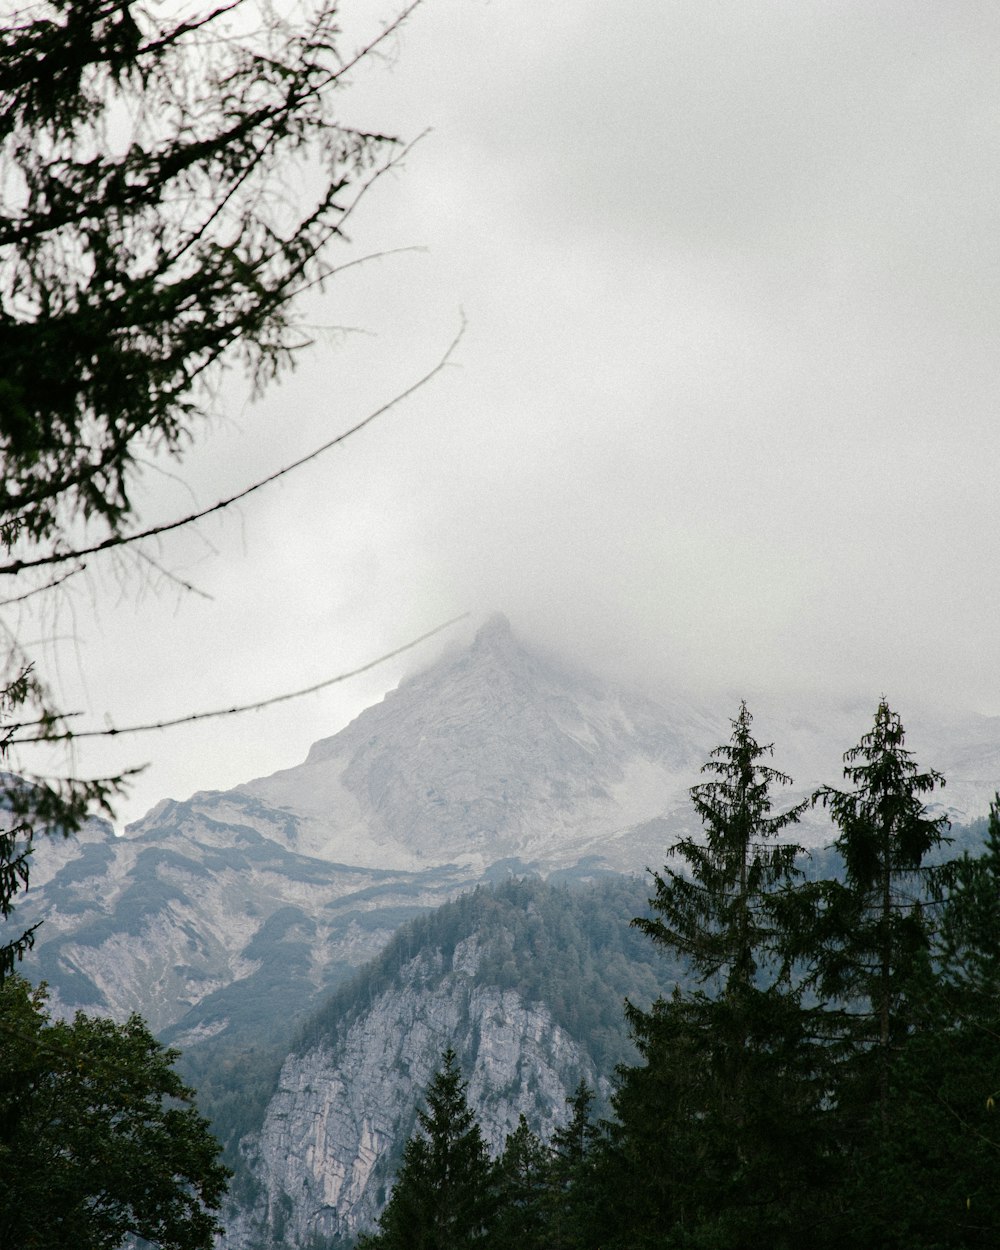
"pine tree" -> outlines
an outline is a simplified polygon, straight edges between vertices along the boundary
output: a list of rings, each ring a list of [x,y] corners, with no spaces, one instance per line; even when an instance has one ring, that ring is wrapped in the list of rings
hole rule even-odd
[[[548,1250],[552,1244],[549,1233],[548,1185],[549,1181],[549,1154],[537,1136],[531,1130],[522,1112],[516,1130],[508,1138],[498,1166],[498,1190],[499,1212],[496,1227],[490,1242],[491,1250]]]
[[[856,1070],[865,1072],[869,1081],[858,1092],[864,1100],[874,1099],[884,1128],[890,1116],[889,1088],[892,1058],[911,1027],[915,999],[929,972],[931,928],[926,909],[930,871],[924,861],[930,852],[946,841],[947,817],[930,815],[922,800],[945,782],[935,771],[920,772],[905,744],[905,732],[900,719],[883,698],[878,707],[872,729],[844,757],[844,774],[854,787],[846,791],[825,787],[813,799],[828,808],[839,833],[833,845],[845,863],[843,882],[824,882],[814,896],[817,906],[811,940],[816,947],[811,981],[825,999],[843,1002],[849,1009],[844,1019],[844,1036],[859,1058]]]
[[[903,724],[882,698],[871,729],[843,758],[849,789],[819,789],[813,801],[827,807],[839,832],[833,845],[844,863],[843,879],[820,882],[804,892],[803,925],[796,952],[810,961],[807,983],[822,997],[832,1070],[829,1103],[824,1121],[839,1163],[838,1197],[828,1225],[842,1243],[905,1247],[964,1245],[962,1212],[955,1203],[942,1225],[926,1209],[925,1194],[941,1188],[936,1173],[942,1167],[940,1105],[933,1088],[941,1072],[928,1083],[928,1061],[940,1051],[939,983],[933,962],[931,911],[934,871],[925,861],[946,839],[947,818],[929,812],[923,800],[945,782],[939,773],[919,769],[906,745]]]
[[[622,1237],[620,1245],[671,1245],[666,1228],[679,1244],[736,1247],[746,1245],[794,1246],[810,1216],[799,1194],[822,1170],[821,1138],[816,1129],[823,1090],[821,1054],[810,1038],[810,1020],[790,982],[790,961],[785,932],[786,899],[798,886],[797,845],[779,842],[777,837],[800,818],[804,803],[773,813],[772,787],[790,784],[790,778],[762,762],[773,750],[756,742],[745,702],[734,722],[730,741],[716,749],[703,769],[713,777],[692,789],[692,800],[705,828],[704,842],[685,837],[670,849],[683,860],[686,872],[668,867],[654,876],[653,916],[632,922],[669,951],[681,955],[704,988],[658,1001],[648,1013],[628,1003],[625,1010],[645,1067],[621,1069],[615,1108],[620,1123],[612,1132],[612,1165],[625,1172],[628,1161],[643,1168],[650,1188],[633,1207],[639,1219]]]
[[[632,922],[659,944],[686,957],[692,971],[702,983],[715,981],[726,994],[737,994],[754,986],[760,964],[772,967],[783,949],[772,905],[774,894],[796,878],[795,859],[801,848],[794,844],[777,842],[778,834],[798,821],[807,803],[800,803],[779,814],[772,814],[771,787],[792,783],[787,775],[759,761],[773,753],[773,745],[760,746],[751,733],[752,717],[744,701],[733,724],[731,741],[716,748],[702,770],[715,778],[691,788],[692,801],[705,829],[704,841],[684,837],[669,849],[686,863],[685,872],[666,867],[663,874],[653,873],[656,892],[650,903],[656,915]]]
[[[772,814],[772,786],[792,784],[789,776],[760,762],[773,752],[773,745],[760,746],[752,735],[752,716],[743,701],[729,742],[715,749],[702,771],[715,776],[691,789],[691,798],[705,830],[704,843],[687,836],[670,849],[686,864],[686,873],[667,867],[663,874],[653,873],[657,893],[649,900],[655,915],[632,922],[656,942],[686,959],[697,980],[716,990],[718,996],[710,1006],[707,1000],[693,1000],[712,1017],[716,1034],[726,1030],[725,1072],[720,1074],[728,1105],[738,1124],[747,1080],[747,1048],[769,991],[780,992],[788,972],[779,906],[781,893],[788,891],[800,875],[794,861],[802,849],[794,843],[777,841],[779,833],[797,822],[806,805],[804,801],[778,814]]]
[[[594,1091],[582,1078],[566,1101],[570,1114],[568,1121],[554,1131],[550,1145],[549,1186],[549,1246],[554,1250],[581,1250],[596,1244],[597,1194],[594,1175],[595,1165],[594,1147],[599,1135],[592,1118]]]
[[[966,853],[948,866],[946,877],[947,896],[936,941],[936,952],[941,971],[943,990],[957,1017],[967,1024],[975,1019],[993,1020],[1000,1003],[1000,794],[996,794],[990,809],[983,854],[973,857]]]
[[[449,1047],[442,1056],[442,1064],[425,1093],[426,1108],[418,1111],[418,1129],[405,1146],[402,1163],[389,1200],[379,1222],[379,1233],[360,1239],[358,1250],[468,1250],[485,1245],[496,1216],[496,1175],[474,1115],[466,1100],[466,1088],[455,1052]]]
[[[891,1121],[878,1158],[881,1201],[874,1212],[873,1231],[881,1244],[916,1250],[934,1247],[991,1248],[1000,1243],[1000,1201],[996,1185],[997,1159],[1000,1155],[1000,1006],[1000,799],[998,795],[991,808],[983,853],[973,857],[967,853],[936,874],[944,900],[933,941],[933,975],[920,981],[921,997],[909,1005],[913,1027],[894,1051],[890,1076]]]

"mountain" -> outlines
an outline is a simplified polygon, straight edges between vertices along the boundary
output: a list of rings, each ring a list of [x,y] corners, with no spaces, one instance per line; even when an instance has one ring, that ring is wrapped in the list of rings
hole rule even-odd
[[[711,750],[726,738],[740,702],[721,708],[615,688],[559,657],[527,646],[499,615],[486,622],[469,646],[452,649],[333,736],[314,744],[303,764],[225,791],[203,791],[182,802],[165,800],[118,838],[108,824],[95,820],[73,840],[40,839],[28,892],[20,897],[14,924],[45,922],[24,971],[49,982],[57,1010],[82,1008],[120,1018],[138,1010],[166,1041],[183,1047],[183,1071],[201,1091],[231,1153],[248,1132],[259,1134],[259,1159],[281,1159],[265,1117],[278,1114],[274,1091],[287,1080],[289,1052],[312,1064],[294,1041],[302,1020],[388,944],[400,926],[485,882],[532,873],[551,881],[593,881],[662,864],[675,837],[696,830],[688,794]],[[790,803],[820,783],[840,783],[842,754],[869,728],[876,701],[758,699],[752,704],[759,741],[776,743],[774,764],[797,778],[785,796]],[[964,824],[985,812],[1000,779],[1000,721],[987,718],[901,710],[920,765],[942,770],[950,784],[934,798]],[[394,991],[383,1001],[379,1036],[413,1035],[424,1011],[444,1021],[471,1012],[484,1036],[513,1012],[530,1034],[555,1038],[551,1001],[524,997],[524,986],[485,984],[475,1001],[460,988],[464,965],[450,964],[455,984],[440,986],[440,1002]],[[411,1098],[435,1059],[430,1046],[419,1061],[401,1052],[385,1060],[408,1069],[397,1099]],[[373,1075],[360,1060],[337,1077],[352,1108]],[[811,812],[799,840],[821,845],[829,833],[823,812]],[[373,1193],[354,1171],[346,1192]],[[362,1056],[366,1026],[356,1022],[355,1052]],[[431,974],[419,963],[411,970],[422,984]]]
[[[501,860],[514,859],[546,871],[595,855],[615,870],[640,866],[641,853],[663,853],[658,837],[638,846],[633,831],[686,798],[686,789],[719,729],[705,713],[677,699],[667,708],[637,694],[613,690],[589,675],[522,646],[505,617],[497,615],[484,624],[470,647],[447,655],[433,667],[407,681],[337,735],[314,744],[304,764],[243,786],[235,793],[251,796],[268,807],[295,814],[295,847],[310,854],[367,865],[412,870],[451,861],[478,875]]]
[[[121,1017],[136,1009],[169,1039],[187,1047],[232,1029],[279,996],[287,1019],[378,951],[401,922],[491,875],[526,870],[584,875],[603,870],[640,870],[663,859],[669,823],[686,808],[686,791],[718,730],[706,714],[679,700],[666,707],[618,690],[519,644],[504,617],[487,621],[470,647],[453,652],[410,679],[336,735],[315,744],[303,764],[224,792],[200,792],[183,803],[167,799],[117,839],[108,825],[97,821],[69,843],[42,840],[35,856],[32,887],[17,910],[20,923],[46,919],[28,974],[46,977],[62,1010],[82,1007]]]
[[[136,1009],[168,1038],[186,1047],[239,1031],[280,1000],[286,1022],[382,948],[399,923],[483,880],[523,871],[584,876],[601,871],[639,871],[662,863],[672,839],[695,828],[687,792],[712,748],[728,736],[731,709],[715,710],[678,697],[658,700],[618,688],[519,641],[504,616],[493,616],[467,647],[453,649],[330,738],[315,743],[303,764],[222,792],[200,792],[183,802],[165,800],[119,838],[100,821],[69,842],[41,839],[32,867],[32,886],[17,910],[20,923],[45,918],[28,975],[46,977],[62,1010],[83,1007],[121,1017]],[[789,801],[821,782],[838,781],[840,756],[870,725],[870,712],[855,703],[764,701],[755,726],[763,741],[776,741],[775,764],[797,777]],[[921,716],[910,726],[921,764],[941,768],[950,781],[941,798],[962,821],[985,813],[1000,776],[1000,723],[994,718]],[[801,839],[818,844],[825,838],[824,816],[813,813]]]

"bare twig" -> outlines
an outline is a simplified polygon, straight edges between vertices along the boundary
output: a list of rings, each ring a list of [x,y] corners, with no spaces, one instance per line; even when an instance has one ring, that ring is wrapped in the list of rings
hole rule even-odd
[[[22,602],[36,595],[57,587],[85,569],[86,565],[82,563],[76,567],[66,572],[61,575],[18,596],[6,599],[0,601],[0,608],[11,606]]]
[[[76,732],[69,730],[57,733],[41,733],[33,736],[17,737],[15,732],[10,739],[10,745],[72,741],[91,738],[111,737],[163,729],[265,708],[319,691],[364,673],[408,651],[467,617],[469,613],[464,613],[437,626],[416,638],[356,668],[336,675],[302,689],[277,695],[250,703],[202,712],[193,713],[171,719],[119,728],[112,727],[100,730],[87,730]],[[15,724],[8,727],[14,731],[29,726]]]
[[[214,595],[200,588],[168,569],[139,547],[134,551],[138,558],[146,563],[164,578],[172,582],[183,590],[195,594],[208,601],[214,601]]]

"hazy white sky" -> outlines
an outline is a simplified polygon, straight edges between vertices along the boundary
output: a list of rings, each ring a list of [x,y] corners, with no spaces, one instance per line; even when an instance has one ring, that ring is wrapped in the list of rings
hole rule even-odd
[[[217,497],[326,440],[432,368],[465,316],[467,327],[450,368],[404,405],[340,449],[192,534],[165,540],[156,557],[212,599],[99,572],[61,605],[59,632],[77,638],[44,662],[67,706],[118,725],[268,696],[361,664],[456,614],[505,610],[518,631],[638,683],[739,691],[814,688],[895,700],[926,697],[1000,714],[1000,570],[997,505],[1000,290],[1000,7],[990,2],[656,0],[424,0],[384,61],[363,70],[343,98],[344,120],[421,139],[398,171],[379,181],[357,213],[343,256],[415,247],[346,272],[307,311],[318,338],[292,378],[250,407],[234,374],[223,390],[216,418],[169,477],[150,471],[142,515],[149,520]],[[290,764],[435,652],[433,644],[344,686],[271,711],[119,741],[102,750],[78,748],[77,767],[99,771],[150,761],[122,815],[131,820],[160,798],[227,786]],[[391,11],[385,0],[344,0],[348,46]]]

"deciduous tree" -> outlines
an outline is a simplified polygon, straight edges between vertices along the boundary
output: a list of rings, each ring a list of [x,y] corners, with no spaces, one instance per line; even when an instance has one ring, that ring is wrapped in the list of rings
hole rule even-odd
[[[225,1193],[228,1171],[219,1163],[219,1147],[191,1103],[192,1096],[172,1067],[176,1053],[162,1048],[137,1016],[122,1025],[79,1013],[71,1023],[49,1019],[43,990],[33,990],[19,977],[10,977],[0,989],[0,1246],[52,1250],[113,1250],[131,1233],[167,1250],[210,1250],[217,1225],[215,1214]]]

